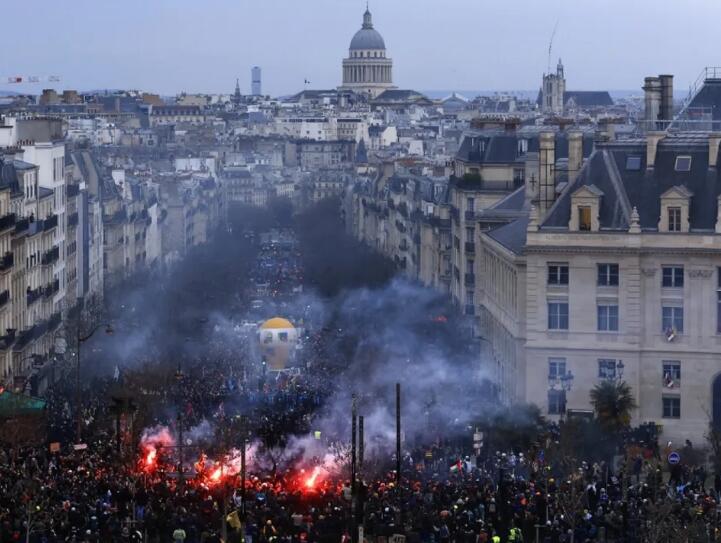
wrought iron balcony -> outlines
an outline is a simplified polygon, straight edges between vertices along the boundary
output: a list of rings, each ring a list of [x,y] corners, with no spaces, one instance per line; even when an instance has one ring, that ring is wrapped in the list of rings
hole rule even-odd
[[[43,255],[41,261],[41,265],[50,265],[56,262],[59,258],[59,247],[55,247],[47,251]]]
[[[6,252],[4,256],[0,260],[0,272],[4,272],[9,270],[13,267],[14,263],[14,254],[11,252]]]
[[[26,292],[26,302],[28,306],[32,304],[41,298],[43,294],[43,287],[39,287],[34,290],[28,289]]]
[[[4,230],[9,229],[14,227],[16,220],[16,216],[14,213],[10,213],[0,217],[0,230]]]
[[[58,225],[58,216],[56,215],[52,215],[44,220],[43,223],[43,230],[46,231],[50,230],[57,227]]]

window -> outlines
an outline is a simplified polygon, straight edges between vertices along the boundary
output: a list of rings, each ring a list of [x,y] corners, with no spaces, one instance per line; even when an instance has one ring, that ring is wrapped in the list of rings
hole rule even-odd
[[[548,375],[549,381],[554,381],[560,378],[566,374],[566,358],[548,358],[548,365],[549,371]]]
[[[569,275],[569,270],[567,264],[548,264],[548,285],[568,285]]]
[[[565,391],[561,390],[550,389],[548,392],[548,414],[555,415],[563,414],[565,411]]]
[[[466,304],[469,305],[474,305],[474,291],[472,290],[467,290],[466,293]]]
[[[626,159],[626,169],[632,171],[637,171],[641,169],[641,156],[628,156]]]
[[[717,333],[721,333],[721,267],[718,267],[717,270]]]
[[[680,397],[665,396],[662,398],[663,406],[663,418],[670,418],[679,419],[681,415]]]
[[[602,379],[607,379],[611,380],[616,378],[616,371],[617,361],[614,359],[598,359],[598,377]]]
[[[562,302],[548,302],[548,330],[568,330],[569,324],[568,303]]]
[[[662,267],[662,287],[667,288],[682,288],[684,285],[684,268],[679,266]]]
[[[667,207],[668,219],[668,232],[681,232],[681,207]]]
[[[597,277],[597,282],[598,286],[619,286],[619,264],[598,264],[597,269],[598,272]]]
[[[471,212],[475,211],[474,210],[475,202],[474,198],[470,197],[468,197],[467,200],[467,210]]]
[[[662,375],[664,388],[674,388],[679,386],[681,377],[681,365],[680,361],[664,360],[662,363]]]
[[[597,305],[597,331],[618,331],[619,327],[618,310],[618,305]]]
[[[466,227],[466,237],[467,241],[473,241],[474,237],[475,230],[474,227]]]
[[[288,342],[288,337],[289,337],[287,332],[279,332],[278,337],[281,342]]]
[[[579,223],[578,221],[580,231],[591,231],[591,206],[579,206],[578,209],[579,219]]]
[[[677,156],[675,163],[675,171],[680,172],[686,172],[690,171],[691,165],[691,156]]]
[[[664,306],[662,309],[662,330],[667,333],[671,331],[683,332],[683,307],[673,306]]]

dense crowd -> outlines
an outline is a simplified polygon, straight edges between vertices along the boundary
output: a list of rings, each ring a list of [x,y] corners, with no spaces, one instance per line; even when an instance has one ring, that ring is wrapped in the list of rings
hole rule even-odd
[[[314,416],[341,382],[334,377],[334,350],[328,346],[338,340],[339,329],[307,329],[298,363],[308,371],[274,376],[258,370],[250,334],[218,332],[207,340],[202,351],[184,354],[150,351],[134,367],[86,383],[77,406],[73,379],[59,382],[47,395],[48,442],[58,442],[62,446],[0,447],[0,543],[23,541],[38,543],[152,542],[214,543],[220,540],[224,522],[228,541],[252,543],[346,543],[361,525],[367,541],[380,543],[402,533],[409,543],[468,543],[536,541],[559,543],[598,541],[637,543],[652,541],[721,541],[721,474],[706,474],[700,466],[683,465],[664,475],[657,455],[632,455],[616,469],[601,462],[584,462],[538,451],[474,451],[467,442],[432,437],[405,451],[399,478],[392,450],[376,449],[358,469],[358,483],[351,484],[347,455],[339,454],[334,470],[314,469],[314,463],[254,463],[248,471],[245,489],[236,471],[213,483],[192,465],[196,441],[220,442],[218,435],[240,414],[247,418],[248,431],[268,449],[283,447],[290,436],[308,434]],[[270,284],[269,298],[278,303],[294,293],[287,286],[303,279],[293,246],[282,250],[272,245],[260,251],[257,266],[251,271],[252,285]],[[193,437],[179,474],[177,449],[161,452],[157,469],[142,469],[143,452],[138,443],[139,429],[166,425],[176,437],[181,429]],[[116,419],[109,398],[126,394],[136,399],[135,432],[123,425],[122,448],[115,443]],[[82,446],[77,447],[76,422],[79,411]],[[195,430],[210,421],[204,436]]]

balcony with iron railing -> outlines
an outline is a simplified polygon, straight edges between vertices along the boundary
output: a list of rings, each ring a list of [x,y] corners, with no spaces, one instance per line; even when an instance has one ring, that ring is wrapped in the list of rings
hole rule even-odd
[[[50,265],[58,261],[59,257],[59,247],[55,247],[47,251],[43,255],[41,261],[41,265]]]
[[[43,221],[43,230],[46,231],[50,230],[57,227],[58,225],[58,216],[56,215],[51,215]]]
[[[43,288],[39,287],[33,290],[28,287],[26,291],[26,303],[28,306],[31,305],[38,300],[43,296]]]
[[[57,279],[45,286],[43,290],[43,293],[46,298],[49,298],[59,291],[59,280]]]
[[[16,216],[14,213],[10,213],[0,217],[0,230],[5,230],[13,228],[15,225],[16,220]]]
[[[4,272],[8,271],[13,268],[14,262],[14,253],[10,252],[6,252],[0,260],[0,272]]]

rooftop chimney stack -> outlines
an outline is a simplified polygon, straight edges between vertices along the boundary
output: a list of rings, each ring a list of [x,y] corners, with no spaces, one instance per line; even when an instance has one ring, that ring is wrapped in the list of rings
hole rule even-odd
[[[545,218],[546,214],[555,201],[555,133],[551,131],[545,131],[540,133],[539,140],[539,212],[541,219]]]
[[[569,183],[574,181],[581,169],[583,161],[583,132],[577,130],[573,130],[568,132],[568,179]]]
[[[673,99],[673,75],[659,75],[658,78],[660,82],[661,88],[660,121],[669,121],[673,120],[673,112],[674,108]]]
[[[660,117],[660,113],[662,97],[661,81],[659,77],[646,77],[644,86],[643,87],[645,99],[645,114],[646,128],[649,130],[655,130],[657,127],[657,122]]]

